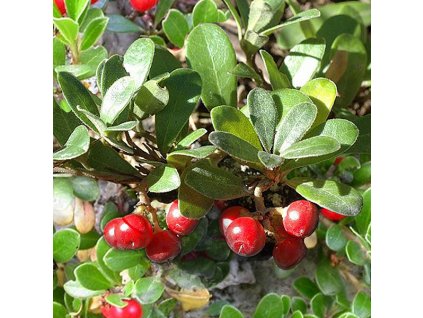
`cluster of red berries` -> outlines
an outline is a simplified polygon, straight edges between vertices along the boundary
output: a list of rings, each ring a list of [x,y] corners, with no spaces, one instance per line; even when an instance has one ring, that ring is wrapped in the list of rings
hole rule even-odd
[[[181,247],[180,236],[188,235],[193,231],[198,224],[199,220],[187,218],[180,213],[177,199],[171,203],[167,212],[166,219],[168,230],[161,230],[153,232],[153,229],[148,219],[144,216],[132,214],[119,218],[115,218],[107,223],[104,230],[104,235],[105,239],[110,246],[120,249],[138,249],[145,248],[147,257],[152,261],[158,263],[162,263],[173,259],[180,253]]]

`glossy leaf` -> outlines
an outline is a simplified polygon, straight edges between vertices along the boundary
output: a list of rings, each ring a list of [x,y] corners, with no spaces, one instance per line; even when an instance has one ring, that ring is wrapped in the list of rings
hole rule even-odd
[[[180,11],[175,9],[171,9],[162,24],[163,26],[163,30],[170,42],[179,48],[181,48],[184,46],[185,38],[190,31],[188,23],[184,15]]]
[[[146,181],[147,182],[149,191],[155,193],[162,193],[171,191],[178,188],[180,185],[180,178],[177,169],[171,166],[167,165],[161,165],[157,167],[147,176]]]
[[[188,121],[190,116],[197,104],[201,91],[201,79],[197,72],[187,69],[179,69],[172,72],[169,78],[164,81],[163,84],[169,91],[169,101],[166,107],[161,111],[156,114],[156,124],[157,145],[162,153],[166,153],[170,148],[172,144],[176,139]]]
[[[71,179],[72,183],[74,194],[81,199],[85,201],[92,201],[96,200],[99,196],[100,194],[100,190],[97,181],[91,178],[86,177],[82,176],[78,176]]]
[[[63,39],[65,43],[65,44],[74,45],[74,44],[77,39],[79,28],[79,24],[74,21],[70,18],[65,17],[63,18],[53,18],[53,22],[55,26],[59,31],[61,36],[57,39]]]
[[[145,277],[147,278],[142,278],[138,280],[135,284],[135,295],[138,300],[143,304],[151,304],[156,302],[162,295],[164,291],[164,286],[160,279],[156,277]]]
[[[69,137],[69,138],[65,144],[63,149],[58,151],[53,154],[53,160],[67,160],[71,159],[76,158],[87,152],[89,147],[90,142],[90,138],[88,133],[88,129],[82,125],[77,127]]]
[[[193,17],[193,25],[194,27],[202,23],[213,23],[218,22],[219,14],[218,16],[218,11],[216,3],[212,0],[202,0],[198,2],[197,3],[194,8],[192,13]]]
[[[273,153],[280,154],[297,142],[302,139],[307,132],[310,128],[316,117],[317,112],[316,105],[309,103],[302,103],[291,107],[287,114],[282,119],[276,128],[275,140],[274,142]]]
[[[176,69],[181,68],[181,64],[168,49],[160,46],[156,45],[155,52],[153,60],[149,74],[149,78],[154,78],[159,76],[165,73],[170,73]]]
[[[86,13],[84,17],[82,22],[80,24],[80,32],[84,32],[91,21],[97,18],[103,17],[105,16],[102,10],[98,8],[89,8]]]
[[[199,243],[204,239],[207,232],[208,223],[207,218],[202,218],[199,222],[199,223],[196,227],[193,232],[188,235],[182,237],[181,240],[182,249],[181,250],[181,255],[184,255],[194,250]]]
[[[143,113],[150,114],[154,114],[160,111],[165,108],[169,100],[169,92],[167,88],[162,86],[163,80],[169,77],[169,73],[164,78],[154,79],[148,81],[142,85],[135,98],[135,104]]]
[[[103,275],[116,282],[120,283],[121,279],[121,278],[118,273],[115,272],[110,269],[106,264],[104,260],[104,258],[108,251],[110,251],[112,248],[108,245],[103,236],[98,241],[95,248],[96,248],[96,256],[97,260],[96,261],[98,265],[98,269],[103,273]],[[106,205],[105,210],[107,206],[108,205]]]
[[[88,0],[65,0],[66,9],[66,13],[69,17],[75,21],[79,21],[78,20],[83,13],[87,6],[89,5],[90,1]]]
[[[342,279],[337,269],[333,268],[328,262],[322,262],[318,264],[315,275],[316,282],[319,288],[324,295],[332,296],[337,294],[343,290],[344,284]]]
[[[284,312],[284,305],[280,296],[274,293],[269,293],[260,300],[254,313],[253,318],[261,318],[278,317],[282,317]]]
[[[355,143],[349,150],[350,153],[355,154],[371,154],[371,114],[360,117],[354,116],[351,120],[357,127],[359,130],[359,135]]]
[[[72,229],[62,229],[53,234],[53,257],[55,261],[60,263],[64,263],[72,259],[74,255],[75,255],[79,248],[80,242],[80,234],[76,231]]]
[[[69,280],[63,286],[66,293],[74,298],[78,298],[82,299],[89,298],[99,295],[103,294],[106,290],[90,290],[83,287],[79,282],[75,281]]]
[[[320,64],[325,51],[325,43],[324,39],[310,38],[298,44],[291,49],[288,55],[284,60],[280,70],[286,74],[291,81],[294,87],[301,87],[311,80],[320,68]]]
[[[325,296],[323,294],[319,293],[318,293],[311,299],[310,304],[312,311],[317,317],[324,318],[326,317],[327,304],[327,300]]]
[[[361,318],[367,318],[371,316],[371,300],[368,294],[362,291],[359,291],[355,296],[352,303],[352,312],[356,315]]]
[[[56,67],[54,69],[56,73],[65,72],[67,72],[71,74],[80,80],[88,78],[92,73],[92,68],[88,65],[73,64],[70,64],[66,65],[60,65]]]
[[[157,26],[166,15],[169,11],[175,1],[176,0],[163,0],[158,2],[156,7],[154,19],[154,28],[156,29]]]
[[[321,15],[320,14],[319,10],[315,9],[309,9],[311,10],[304,11],[294,16],[283,23],[265,30],[260,33],[263,35],[269,35],[276,31],[278,31],[287,26],[305,21],[315,18],[319,17]]]
[[[149,73],[154,56],[155,48],[154,42],[148,38],[142,38],[133,42],[126,52],[124,56],[124,60],[123,64],[126,70],[134,80],[137,88],[141,86],[145,81]]]
[[[95,228],[88,232],[89,233],[80,234],[81,239],[80,242],[80,250],[86,250],[94,247],[99,239],[100,237],[99,233],[98,233],[95,229]]]
[[[113,271],[120,272],[124,270],[132,267],[140,263],[142,259],[146,257],[144,252],[141,250],[121,250],[113,248],[107,251],[103,258],[105,265]]]
[[[118,55],[114,55],[105,61],[103,66],[98,70],[97,75],[97,82],[100,92],[104,96],[109,88],[119,79],[128,75],[128,74],[123,66],[123,58]]]
[[[254,129],[254,127],[245,115],[239,110],[235,108],[228,106],[219,106],[214,108],[211,112],[211,117],[214,129],[218,131],[229,133],[247,142],[253,146],[258,150],[261,150],[262,148],[260,141],[257,134]]]
[[[288,185],[294,188],[301,195],[308,200],[314,202],[320,206],[343,215],[352,216],[356,215],[361,211],[363,200],[359,192],[353,188],[343,184],[330,180],[308,180],[304,178],[296,178],[294,179],[288,180]]]
[[[92,20],[90,23],[87,27],[83,34],[82,39],[80,46],[81,51],[82,50],[86,50],[97,42],[105,31],[108,21],[107,17],[102,17]]]
[[[171,152],[167,157],[167,162],[172,165],[176,167],[184,167],[187,163],[191,161],[191,158],[202,159],[207,157],[213,153],[217,148],[214,146],[205,146],[197,148],[183,150],[179,150]]]
[[[186,184],[198,192],[212,199],[219,200],[227,200],[242,197],[248,195],[244,185],[242,179],[223,169],[213,166],[208,161],[204,160],[188,172],[185,179]]]
[[[360,244],[354,241],[348,241],[348,242],[345,248],[345,251],[349,261],[354,264],[359,266],[363,266],[367,261],[366,251],[360,246]]]
[[[219,318],[244,318],[244,316],[238,309],[231,305],[224,305],[220,313]]]
[[[276,107],[278,112],[278,119],[277,130],[280,125],[281,120],[287,115],[291,108],[299,104],[308,103],[312,103],[311,99],[306,95],[298,90],[294,89],[280,89],[272,92],[272,96],[275,102]]]
[[[135,120],[136,121],[130,121],[119,124],[119,125],[107,127],[108,128],[104,130],[107,132],[112,132],[116,131],[118,132],[125,131],[129,131],[133,129],[137,126],[139,122]]]
[[[243,78],[249,78],[253,79],[260,85],[262,84],[262,80],[259,74],[251,67],[244,63],[240,62],[230,71],[228,72],[238,77]]]
[[[336,107],[343,107],[347,106],[352,102],[360,87],[365,75],[367,63],[367,54],[364,46],[358,38],[348,34],[341,34],[334,42],[331,49],[331,62],[325,76],[336,84],[340,96],[335,102]]]
[[[275,14],[283,10],[284,8],[284,1],[280,0],[274,0],[276,1],[268,0],[254,0],[251,4],[249,13],[247,30],[250,30],[255,32],[259,32],[265,29],[274,19]]]
[[[330,137],[324,136],[317,136],[299,141],[293,144],[285,150],[280,153],[281,157],[288,159],[296,159],[303,158],[316,157],[332,153],[340,149],[340,145],[338,141]]]
[[[269,152],[272,148],[276,125],[277,111],[274,102],[270,93],[263,89],[259,88],[255,88],[248,94],[247,99],[247,104],[249,108],[250,119],[254,126],[256,132],[262,144],[264,149]]]
[[[259,151],[258,153],[258,157],[261,163],[268,169],[273,169],[281,165],[283,161],[283,159],[279,156],[262,151]]]
[[[142,28],[130,20],[126,18],[119,14],[114,14],[112,15],[108,15],[107,31],[119,33],[129,33],[134,32],[132,33],[141,32]]]
[[[332,250],[336,251],[340,251],[344,248],[348,241],[343,232],[343,227],[340,225],[335,224],[328,228],[325,239],[326,241],[327,246]]]
[[[137,85],[135,80],[131,76],[126,76],[121,78],[114,82],[105,95],[101,107],[100,118],[107,123],[113,124],[116,119],[125,109],[128,105],[133,95],[137,89]]]
[[[71,112],[66,112],[59,106],[55,100],[53,100],[53,134],[56,138],[60,145],[64,145],[71,135],[77,126],[78,127],[80,124],[80,120]]]
[[[272,86],[273,90],[274,90],[292,87],[290,81],[287,76],[279,71],[275,62],[272,57],[268,52],[264,50],[260,50],[260,54],[264,62],[264,64],[268,74],[270,82]]]
[[[205,135],[207,132],[208,131],[204,128],[200,128],[196,130],[195,130],[178,142],[178,147],[180,147],[184,148],[188,147],[198,139]]]
[[[115,307],[122,308],[123,308],[128,304],[122,300],[122,296],[118,294],[110,294],[105,297],[105,301]]]
[[[64,65],[66,62],[66,46],[59,40],[55,37],[53,39],[53,66]]]
[[[354,218],[356,228],[361,235],[365,235],[368,227],[371,221],[371,188],[368,188],[363,194],[363,207],[360,213]]]
[[[61,304],[56,302],[53,302],[53,317],[56,318],[66,318],[67,314],[66,308]]]
[[[191,31],[187,39],[187,58],[192,68],[200,74],[203,83],[201,97],[203,102],[209,110],[220,105],[225,105],[236,106],[236,87],[237,81],[235,76],[227,73],[236,66],[235,52],[229,39],[225,32],[219,26],[212,24],[205,23],[197,26]]]
[[[298,297],[292,297],[291,308],[293,312],[297,311],[298,310],[303,313],[305,313],[307,310],[307,305],[305,301],[302,298]]]
[[[105,277],[93,263],[85,263],[78,266],[75,270],[75,275],[77,279],[81,286],[87,289],[94,290],[105,290],[110,288],[113,286],[109,280]]]
[[[337,89],[335,84],[331,81],[327,79],[323,78],[317,78],[308,82],[301,88],[301,92],[309,96],[317,108],[317,115],[312,127],[315,127],[325,122],[331,110],[335,100],[337,93]]]
[[[236,136],[229,133],[218,131],[214,131],[209,136],[209,141],[214,145],[223,151],[229,154],[233,157],[245,162],[255,163],[260,165],[260,162],[258,158],[258,150],[250,144],[242,139]]]
[[[319,292],[319,288],[316,285],[310,278],[306,277],[298,277],[293,283],[293,288],[301,295],[308,299],[310,299]]]
[[[296,311],[294,311],[291,317],[292,318],[304,318],[304,316],[302,312],[298,310]]]

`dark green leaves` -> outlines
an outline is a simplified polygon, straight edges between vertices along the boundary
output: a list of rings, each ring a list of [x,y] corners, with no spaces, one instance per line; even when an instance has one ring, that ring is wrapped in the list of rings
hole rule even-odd
[[[138,32],[142,31],[141,27],[119,14],[115,15],[108,15],[109,21],[108,19],[107,29],[108,31],[120,33]]]
[[[112,248],[104,255],[103,260],[107,267],[109,267],[112,271],[119,272],[126,269],[130,268],[140,263],[146,257],[144,252],[141,250],[120,250]]]
[[[316,271],[315,278],[318,286],[321,291],[324,295],[335,295],[342,291],[344,287],[342,279],[337,269],[333,268],[328,262],[323,262],[318,264]]]
[[[63,229],[56,232],[53,236],[53,257],[56,262],[63,263],[69,261],[75,255],[79,248],[80,242],[80,234],[76,231],[72,229]]]
[[[229,39],[225,32],[217,25],[205,23],[197,26],[192,30],[187,39],[187,58],[192,68],[200,74],[203,84],[201,97],[206,107],[210,110],[216,106],[223,105],[236,106],[236,76],[227,73],[236,66],[235,52]]]
[[[128,74],[123,66],[123,58],[118,55],[112,55],[109,59],[105,60],[103,65],[98,68],[97,73],[97,84],[102,95],[104,96],[109,88],[119,79],[128,75]]]
[[[113,286],[110,282],[99,270],[93,263],[85,263],[75,268],[75,275],[77,279],[81,286],[87,289],[94,290],[105,290],[110,288]]]
[[[193,19],[193,25],[194,27],[200,24],[201,23],[211,23],[218,22],[219,18],[219,14],[216,3],[212,0],[202,0],[198,2],[197,3],[194,8],[192,13]]]
[[[260,301],[257,307],[253,316],[253,318],[261,318],[282,317],[284,314],[284,305],[280,296],[276,294],[272,293],[270,293],[263,297]]]
[[[77,126],[80,125],[80,120],[76,117],[72,111],[66,112],[59,106],[55,100],[53,100],[53,134],[56,138],[60,145],[64,145]]]
[[[53,154],[53,160],[67,160],[79,157],[80,156],[88,151],[90,140],[88,133],[88,129],[85,126],[81,125],[76,127],[72,134],[69,137],[69,138],[65,144],[63,149],[60,150]]]
[[[137,88],[143,84],[146,79],[150,69],[153,60],[155,48],[154,42],[148,38],[141,38],[132,43],[126,52],[124,56],[124,66],[127,71],[134,80]]]
[[[319,289],[313,281],[307,277],[299,277],[294,281],[293,286],[293,287],[298,293],[306,298],[310,299],[319,292]]]
[[[264,149],[269,153],[272,148],[276,125],[277,111],[274,102],[270,93],[265,90],[260,88],[251,90],[247,97],[247,104],[249,108],[250,118],[254,126],[256,132],[259,137]]]
[[[361,211],[363,200],[359,192],[353,188],[346,185],[329,180],[307,180],[303,178],[296,178],[294,179],[288,180],[288,185],[294,188],[301,195],[308,200],[312,201],[320,206],[343,215],[352,216],[356,215]]]
[[[164,291],[164,286],[160,279],[156,277],[148,277],[146,278],[142,278],[137,281],[135,285],[135,295],[138,300],[143,304],[151,304],[157,301],[162,295]]]
[[[371,313],[371,300],[368,294],[364,292],[360,291],[361,292],[358,292],[354,298],[352,305],[352,312],[356,315],[361,318],[366,318],[370,317]]]
[[[263,151],[259,151],[258,156],[259,159],[262,164],[268,169],[273,169],[281,165],[283,161],[283,160],[280,156],[268,153]]]
[[[189,31],[189,26],[187,21],[184,15],[180,11],[175,9],[171,9],[163,22],[163,30],[171,43],[180,48],[182,48],[184,45],[185,38]]]
[[[97,42],[105,30],[108,22],[108,18],[106,17],[101,17],[94,19],[89,23],[87,27],[84,31],[81,42],[80,47],[81,50],[86,50]]]
[[[185,181],[188,185],[200,193],[212,199],[228,200],[248,195],[244,185],[242,179],[220,168],[213,166],[207,161],[204,160],[187,173]]]
[[[284,158],[289,159],[293,159],[313,157],[321,156],[323,155],[332,153],[340,149],[340,145],[338,141],[330,137],[324,136],[316,136],[295,143],[288,148],[282,151],[280,155]]]
[[[371,221],[371,188],[368,188],[363,194],[363,207],[360,213],[354,218],[356,228],[361,235],[365,235],[369,225]]]
[[[151,172],[146,179],[150,192],[159,193],[168,192],[178,188],[180,185],[180,180],[179,175],[177,169],[171,166],[167,165],[160,165]]]
[[[320,16],[320,12],[316,9],[312,9],[305,11],[301,12],[283,23],[265,30],[260,33],[262,35],[269,35],[276,31],[277,31],[287,26],[305,21],[315,18],[319,17]]]
[[[92,201],[96,200],[99,196],[100,194],[100,190],[97,181],[94,179],[82,176],[78,176],[71,179],[73,189],[76,196],[85,201]]]
[[[274,90],[291,87],[289,80],[286,76],[285,74],[281,73],[278,69],[276,64],[272,57],[268,52],[264,50],[260,50],[260,54],[265,64],[266,69],[268,73],[270,82]]]
[[[347,239],[344,234],[343,231],[343,227],[340,225],[335,224],[330,227],[329,228],[326,233],[326,243],[329,248],[335,251],[340,251],[344,248],[347,243]]]
[[[176,139],[188,121],[189,117],[196,106],[201,92],[201,79],[197,72],[187,69],[179,69],[172,72],[167,80],[165,80],[163,85],[169,90],[169,101],[167,105],[163,110],[156,114],[156,127],[157,143],[159,148],[162,153],[166,153],[170,148],[172,144]]]
[[[169,100],[169,94],[168,89],[159,85],[165,79],[169,77],[169,74],[167,73],[160,78],[147,81],[140,89],[137,94],[135,100],[135,105],[140,109],[142,113],[150,114],[154,114],[162,110],[167,104]]]

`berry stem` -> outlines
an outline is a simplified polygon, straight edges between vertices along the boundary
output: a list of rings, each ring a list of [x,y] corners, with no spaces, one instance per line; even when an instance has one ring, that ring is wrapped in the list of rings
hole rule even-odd
[[[263,189],[261,185],[257,185],[254,190],[254,201],[256,209],[260,214],[263,214],[266,208],[264,202],[263,193]]]
[[[152,215],[154,228],[153,226],[154,233],[155,232],[161,231],[159,224],[157,213],[157,209],[152,206],[151,205],[151,201],[148,195],[147,196],[148,187],[145,181],[143,181],[138,188],[139,191],[138,196],[140,205],[139,207],[142,212],[142,210],[146,211]]]

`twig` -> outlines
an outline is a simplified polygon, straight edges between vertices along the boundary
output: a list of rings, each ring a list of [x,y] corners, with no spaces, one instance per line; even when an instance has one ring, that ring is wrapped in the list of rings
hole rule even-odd
[[[151,203],[150,199],[147,194],[148,188],[146,182],[144,182],[140,184],[140,186],[136,189],[140,192],[138,193],[139,203],[139,208],[138,206],[140,212],[146,211],[152,215],[154,226],[154,232],[162,231],[161,230],[157,214],[157,209],[152,206],[151,207]]]

